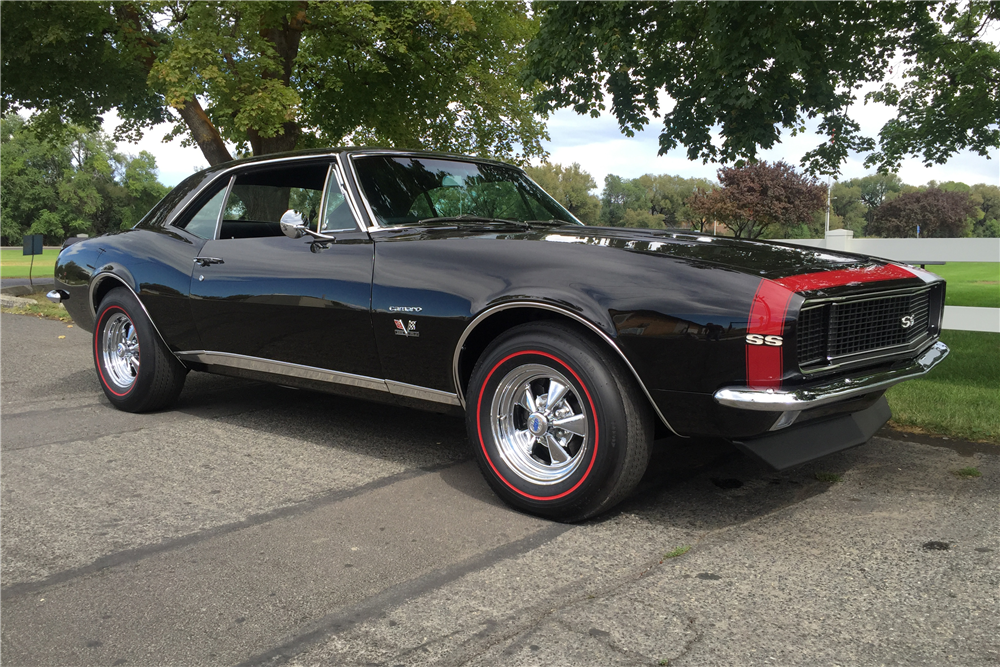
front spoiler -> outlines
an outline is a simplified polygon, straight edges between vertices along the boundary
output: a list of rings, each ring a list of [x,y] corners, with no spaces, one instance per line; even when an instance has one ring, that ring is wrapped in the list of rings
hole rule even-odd
[[[748,387],[729,387],[720,389],[714,393],[715,400],[722,405],[746,410],[767,411],[801,411],[845,400],[887,388],[898,383],[927,373],[948,355],[949,349],[943,342],[936,342],[910,364],[903,368],[854,375],[821,385],[784,390],[774,389],[760,389]]]
[[[793,427],[756,438],[734,441],[735,445],[743,451],[761,459],[776,470],[781,470],[814,460],[830,454],[863,444],[869,440],[892,416],[887,400],[883,395],[874,405],[865,410],[833,419],[809,423],[799,427]]]

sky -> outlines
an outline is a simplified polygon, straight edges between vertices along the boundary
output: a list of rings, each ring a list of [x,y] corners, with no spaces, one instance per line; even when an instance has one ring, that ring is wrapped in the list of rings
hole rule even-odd
[[[578,114],[567,108],[554,113],[548,120],[549,141],[543,142],[550,163],[568,165],[575,162],[594,177],[599,193],[606,175],[613,174],[625,178],[634,178],[647,173],[716,179],[717,164],[688,160],[684,148],[678,148],[658,157],[658,135],[662,125],[654,117],[645,130],[630,138],[620,133],[617,122],[611,114],[606,113],[597,118]],[[990,159],[966,151],[955,155],[945,164],[925,167],[919,159],[903,160],[899,174],[904,183],[921,186],[932,180],[1000,185],[1000,154],[995,150]],[[148,131],[138,144],[119,143],[120,150],[133,155],[145,149],[156,157],[161,182],[171,187],[194,172],[208,165],[199,148],[182,148],[178,138],[166,144],[161,141],[170,125],[162,125]],[[760,153],[761,158],[770,161],[783,160],[799,167],[802,156],[821,142],[824,138],[811,132],[792,137],[784,130],[781,144]],[[875,137],[883,124],[892,117],[892,110],[883,105],[858,102],[850,113],[861,125],[863,135]],[[863,165],[864,156],[855,154],[842,166],[841,181],[871,173]],[[114,113],[105,115],[104,128],[109,134],[118,123]]]

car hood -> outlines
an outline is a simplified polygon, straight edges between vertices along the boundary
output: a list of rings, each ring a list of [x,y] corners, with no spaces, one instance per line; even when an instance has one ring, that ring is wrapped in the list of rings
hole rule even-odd
[[[549,242],[604,246],[629,252],[655,255],[722,267],[748,274],[773,280],[790,276],[848,269],[883,266],[887,262],[865,256],[794,245],[788,242],[752,241],[687,233],[658,230],[566,226],[555,229],[534,232],[535,239]]]

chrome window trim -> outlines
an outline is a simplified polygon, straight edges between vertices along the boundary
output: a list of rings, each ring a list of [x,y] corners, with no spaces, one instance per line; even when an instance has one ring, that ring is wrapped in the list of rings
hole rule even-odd
[[[452,393],[405,383],[298,364],[232,353],[206,350],[188,350],[175,353],[179,360],[217,366],[222,366],[353,387],[387,393],[397,396],[415,398],[431,402],[453,405],[461,405],[456,395]]]
[[[544,192],[544,190],[533,181],[522,168],[507,164],[499,161],[482,158],[454,155],[413,152],[376,151],[370,152],[359,151],[347,154],[347,160],[350,164],[352,177],[357,187],[358,194],[372,222],[372,227],[366,231],[389,229],[405,229],[417,226],[412,224],[408,225],[394,225],[387,227],[380,225],[369,202],[358,177],[355,162],[356,158],[383,156],[394,157],[409,157],[489,164],[501,166],[520,172],[527,179],[533,183]],[[566,211],[580,226],[584,226],[574,215]]]
[[[527,301],[515,301],[493,306],[479,313],[467,326],[458,340],[453,356],[453,380],[457,396],[462,406],[467,408],[466,402],[460,378],[459,365],[465,342],[474,329],[484,320],[491,315],[504,310],[515,308],[538,308],[558,313],[568,317],[585,326],[604,340],[611,348],[615,350],[631,372],[650,404],[656,415],[671,432],[680,437],[686,437],[677,432],[671,425],[659,409],[635,368],[610,336],[590,321],[575,313],[566,309],[543,302]]]
[[[350,187],[348,186],[346,178],[346,169],[344,165],[344,154],[339,152],[336,156],[338,182],[341,187],[359,227],[363,232],[368,233],[370,229],[366,222],[359,206]],[[354,178],[355,184],[357,184],[357,178],[352,169],[352,174]],[[357,188],[359,194],[361,191],[359,184]]]
[[[214,234],[212,239],[207,240],[220,240],[219,237],[221,233],[221,224],[224,218],[225,211],[235,182],[236,175],[234,173],[230,178],[229,182],[226,188],[226,193],[222,205],[220,209]]]
[[[804,410],[819,407],[888,388],[898,383],[927,373],[948,355],[950,349],[940,341],[930,347],[905,368],[858,374],[817,386],[795,388],[784,390],[747,387],[725,387],[715,392],[714,399],[721,405],[745,410],[779,412],[794,410]]]
[[[293,161],[330,159],[339,155],[340,151],[330,151],[324,153],[268,159],[264,159],[254,162],[241,162],[225,168],[216,173],[210,180],[202,184],[200,188],[190,196],[186,202],[171,216],[169,222],[164,223],[164,226],[183,231],[182,228],[177,227],[173,224],[205,190],[209,188],[220,179],[226,176],[232,177],[234,171],[244,168],[259,165],[265,165]]]
[[[335,166],[332,162],[328,167],[321,194],[321,200],[318,214],[319,218],[316,222],[316,232],[321,234],[326,232],[321,227],[326,218],[327,195],[330,177],[330,176]]]
[[[114,279],[121,283],[125,288],[129,290],[136,299],[160,340],[168,351],[170,350],[165,339],[137,293],[124,279],[110,271],[105,271],[94,276],[91,281],[88,294],[88,303],[90,308],[91,314],[96,326],[97,316],[97,306],[94,302],[94,295],[96,287],[107,279]]]

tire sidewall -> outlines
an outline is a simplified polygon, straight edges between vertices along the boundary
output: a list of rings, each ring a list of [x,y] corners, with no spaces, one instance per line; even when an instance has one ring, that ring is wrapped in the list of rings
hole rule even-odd
[[[612,373],[580,339],[554,327],[531,327],[520,331],[514,330],[500,339],[484,353],[473,374],[467,405],[467,416],[470,438],[482,471],[497,494],[514,506],[541,515],[562,518],[584,513],[618,473],[624,448],[618,440],[624,433],[624,410]],[[538,364],[552,368],[569,380],[587,414],[588,438],[583,460],[567,479],[548,485],[532,483],[519,476],[504,461],[495,442],[492,427],[492,402],[501,381],[510,371],[524,364]]]

